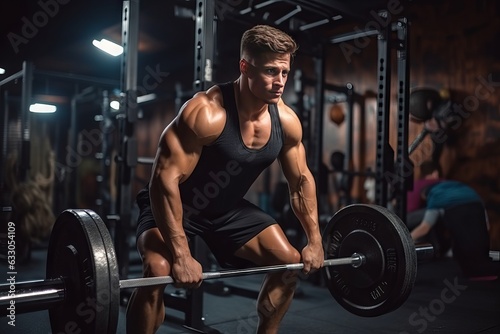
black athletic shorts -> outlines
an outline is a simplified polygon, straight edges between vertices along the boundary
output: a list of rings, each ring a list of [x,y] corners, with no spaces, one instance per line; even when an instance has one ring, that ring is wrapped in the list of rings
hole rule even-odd
[[[276,223],[275,219],[253,204],[243,199],[238,206],[217,218],[213,219],[208,219],[198,216],[191,215],[188,219],[184,218],[183,225],[187,238],[190,240],[196,236],[200,236],[210,249],[221,267],[225,268],[232,267],[241,268],[255,265],[240,258],[234,256],[234,252],[267,227]],[[138,219],[137,238],[146,230],[157,227],[150,205],[139,206],[140,211]]]

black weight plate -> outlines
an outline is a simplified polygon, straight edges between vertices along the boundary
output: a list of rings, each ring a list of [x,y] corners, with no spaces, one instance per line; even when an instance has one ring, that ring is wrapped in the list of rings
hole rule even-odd
[[[109,278],[110,290],[108,330],[108,333],[116,333],[118,324],[120,301],[119,271],[113,240],[106,225],[102,220],[101,217],[91,210],[84,210],[90,217],[91,219],[95,221],[101,235],[107,257],[108,269],[110,274]]]
[[[416,276],[417,259],[414,244],[406,227],[396,215],[384,208],[376,205],[354,204],[339,210],[331,219],[327,225],[323,234],[326,258],[350,257],[354,253],[359,253],[365,255],[366,263],[357,269],[351,266],[332,266],[325,268],[324,272],[326,276],[327,285],[330,292],[340,305],[353,314],[366,317],[372,317],[385,314],[398,308],[407,298],[413,286]]]
[[[57,219],[54,225],[49,242],[47,257],[46,278],[55,278],[62,277],[66,283],[65,301],[55,307],[48,310],[52,329],[54,333],[67,332],[94,333],[116,333],[116,325],[109,322],[118,317],[118,306],[114,304],[116,290],[111,277],[117,276],[117,272],[109,271],[114,266],[108,262],[113,260],[115,251],[108,255],[111,244],[106,245],[102,237],[105,226],[100,219],[95,219],[84,210],[65,210]]]

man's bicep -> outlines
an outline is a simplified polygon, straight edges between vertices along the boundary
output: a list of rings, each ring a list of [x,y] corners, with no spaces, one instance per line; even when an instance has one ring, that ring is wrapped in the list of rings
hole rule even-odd
[[[193,133],[185,129],[180,129],[176,123],[166,130],[161,139],[155,160],[154,173],[162,178],[166,178],[170,180],[180,182],[190,175],[196,164],[202,145],[198,143]]]

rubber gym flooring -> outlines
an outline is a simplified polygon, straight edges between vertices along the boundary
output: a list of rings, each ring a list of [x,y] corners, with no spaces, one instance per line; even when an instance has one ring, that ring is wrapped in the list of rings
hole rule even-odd
[[[462,277],[456,264],[452,259],[446,258],[419,264],[417,281],[407,301],[395,311],[375,318],[364,318],[348,313],[336,302],[325,287],[306,280],[300,280],[298,293],[283,321],[280,332],[285,334],[300,333],[320,334],[325,333],[372,333],[395,333],[399,334],[420,333],[451,333],[455,334],[488,333],[500,334],[500,281],[470,281]],[[225,334],[241,334],[254,333],[256,321],[255,300],[240,294],[216,295],[205,291],[203,312],[205,325],[209,328]],[[51,333],[47,310],[23,314],[16,314],[16,327],[8,326],[6,317],[0,320],[0,333],[46,334]],[[17,281],[43,279],[45,271],[45,249],[34,249],[30,263],[18,267]],[[167,308],[167,319],[158,332],[162,334],[179,333],[194,333],[183,328],[184,313]],[[225,279],[226,284],[237,285],[250,293],[256,293],[263,275],[253,275]],[[125,307],[121,306],[117,333],[125,333]],[[6,265],[2,261],[0,271],[7,273]]]

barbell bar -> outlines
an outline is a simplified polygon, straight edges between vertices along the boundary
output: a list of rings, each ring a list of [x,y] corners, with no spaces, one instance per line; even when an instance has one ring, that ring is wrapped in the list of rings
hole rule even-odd
[[[299,270],[303,269],[304,265],[303,263],[295,263],[293,264],[289,264],[255,267],[249,268],[210,272],[204,272],[202,275],[203,280],[234,277],[238,276],[251,275],[284,271],[289,270]],[[139,278],[120,280],[120,288],[124,289],[127,288],[143,287],[150,286],[175,283],[175,280],[170,276],[164,276],[160,277],[155,277]],[[354,253],[351,257],[324,260],[323,267],[346,265],[351,265],[354,267],[358,267],[363,264],[365,257],[361,254]]]
[[[120,289],[175,283],[171,276],[119,280],[116,256],[107,227],[99,216],[91,210],[78,210],[70,209],[63,212],[56,221],[50,238],[47,256],[47,279],[34,281],[5,284],[0,286],[0,312],[4,315],[29,312],[48,309],[52,330],[56,332],[79,329],[83,332],[100,333],[115,333],[118,325]],[[406,228],[396,215],[384,208],[374,205],[355,204],[341,209],[331,218],[323,232],[325,255],[324,269],[327,287],[334,298],[347,310],[360,316],[378,316],[394,310],[406,300],[415,281],[417,260],[433,257],[433,246],[415,246]],[[301,263],[203,273],[203,280],[254,274],[304,269]]]
[[[239,276],[260,274],[284,271],[289,270],[301,270],[305,267],[303,263],[296,263],[294,264],[287,264],[267,266],[255,267],[244,269],[226,270],[222,271],[206,272],[202,273],[202,279],[206,280],[235,277]],[[123,289],[168,284],[172,284],[176,281],[170,276],[163,276],[159,277],[136,278],[130,279],[120,280],[120,288]],[[326,259],[323,263],[323,267],[347,265],[352,265],[355,269],[361,266],[365,263],[366,259],[363,254],[353,253],[350,257],[331,259]],[[422,244],[415,246],[418,261],[424,261],[432,257],[434,253],[433,246],[430,244]]]

